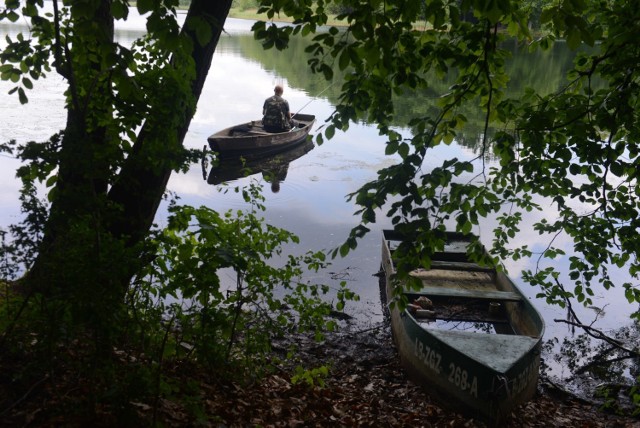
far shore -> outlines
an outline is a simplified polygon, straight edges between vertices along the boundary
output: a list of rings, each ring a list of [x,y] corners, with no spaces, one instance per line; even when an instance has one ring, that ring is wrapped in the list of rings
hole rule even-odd
[[[244,19],[256,21],[268,21],[266,20],[277,22],[292,22],[291,18],[282,15],[282,17],[276,16],[269,20],[266,15],[267,14],[261,13],[259,14],[255,8],[247,9],[231,8],[228,17],[238,19]],[[346,26],[346,22],[343,20],[339,20],[335,19],[335,15],[329,15],[328,21],[325,25],[332,26]]]

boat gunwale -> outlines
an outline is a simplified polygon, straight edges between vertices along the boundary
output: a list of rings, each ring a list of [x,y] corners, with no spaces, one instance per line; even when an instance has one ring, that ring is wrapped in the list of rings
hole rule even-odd
[[[295,116],[302,116],[307,119],[298,119],[298,121],[303,123],[306,125],[297,129],[289,130],[285,132],[271,132],[263,131],[265,132],[254,135],[244,135],[238,136],[228,135],[231,131],[240,126],[247,125],[253,126],[255,123],[260,121],[259,119],[241,123],[230,126],[212,134],[207,139],[208,141],[212,139],[228,139],[251,138],[260,137],[262,136],[269,137],[277,135],[289,135],[295,133],[308,133],[311,131],[311,127],[316,123],[316,115],[305,115],[299,114]]]

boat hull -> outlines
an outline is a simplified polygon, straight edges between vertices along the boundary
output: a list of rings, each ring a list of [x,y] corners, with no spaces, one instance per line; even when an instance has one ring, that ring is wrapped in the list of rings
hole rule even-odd
[[[279,133],[268,133],[263,129],[260,119],[251,122],[237,125],[227,128],[208,137],[208,142],[212,150],[219,154],[219,158],[237,158],[254,159],[279,153],[297,145],[306,139],[315,122],[315,116],[298,114],[294,118],[298,124],[295,130]]]
[[[414,316],[408,309],[402,310],[396,307],[390,308],[391,325],[394,341],[402,362],[414,381],[424,384],[433,396],[451,409],[493,424],[500,424],[516,406],[527,401],[535,394],[539,374],[541,342],[544,326],[542,319],[530,303],[503,272],[492,272],[498,292],[513,293],[508,295],[511,301],[503,301],[505,317],[514,325],[516,332],[490,334],[462,331],[452,331],[430,326]],[[382,266],[385,274],[387,300],[392,302],[395,277],[395,271],[388,236],[383,237]],[[446,290],[433,290],[431,296],[436,303],[439,297],[437,293],[446,294]],[[421,295],[429,296],[428,288],[426,292],[416,291]]]
[[[206,180],[209,184],[216,185],[260,173],[267,174],[277,174],[277,171],[287,171],[289,163],[303,156],[315,147],[313,141],[303,139],[302,141],[285,150],[273,155],[268,155],[255,159],[250,160],[242,159],[228,159],[211,168]],[[281,177],[281,182],[285,179]]]

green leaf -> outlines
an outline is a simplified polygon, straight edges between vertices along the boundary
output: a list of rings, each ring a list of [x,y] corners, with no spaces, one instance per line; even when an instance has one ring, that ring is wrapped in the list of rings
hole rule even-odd
[[[325,137],[326,135],[327,139],[332,139],[335,133],[335,128],[333,125],[329,125],[326,130],[325,133]]]
[[[23,15],[27,17],[34,17],[38,16],[38,10],[33,2],[28,2],[23,9]]]
[[[460,22],[460,12],[459,8],[454,5],[450,5],[449,8],[449,15],[451,22],[452,26],[455,27],[459,26]]]
[[[333,73],[334,75],[332,68],[330,67],[326,64],[322,64],[321,68],[324,76],[327,81],[331,81],[333,78]]]
[[[46,182],[46,187],[50,187],[54,186],[57,181],[57,175],[53,175],[49,177]]]
[[[341,245],[339,251],[341,257],[346,257],[348,254],[350,250],[349,246],[346,242],[345,244]]]
[[[398,152],[403,159],[407,157],[409,153],[409,146],[407,143],[403,143],[399,145]]]
[[[210,42],[213,35],[213,31],[209,25],[201,25],[196,28],[196,34],[198,41],[199,42],[201,46],[205,46],[206,44]]]
[[[576,28],[569,28],[567,32],[566,38],[567,44],[570,49],[575,50],[580,46],[582,40],[581,37],[580,31]]]
[[[398,141],[389,141],[386,146],[385,149],[385,154],[387,155],[391,155],[397,152],[398,150]]]
[[[128,16],[129,9],[125,3],[121,1],[114,1],[112,4],[111,9],[114,19],[119,20],[125,20]]]
[[[627,300],[630,304],[635,302],[635,296],[632,289],[630,288],[626,288],[625,291],[625,296]]]
[[[350,61],[350,56],[347,49],[343,49],[340,55],[339,60],[339,69],[342,71],[346,69],[349,65]]]
[[[18,90],[18,94],[20,103],[24,105],[24,104],[28,103],[28,99],[23,88],[19,88]]]
[[[613,162],[610,166],[610,170],[614,175],[618,177],[622,177],[625,173],[625,169],[623,165],[619,162]]]
[[[145,14],[153,10],[154,10],[154,1],[152,0],[137,0],[136,5],[137,9],[140,14]]]
[[[7,13],[7,19],[12,22],[16,22],[21,17],[14,11],[12,10]]]
[[[25,77],[22,80],[22,84],[23,84],[25,88],[29,89],[33,89],[33,84],[31,80],[29,78]]]

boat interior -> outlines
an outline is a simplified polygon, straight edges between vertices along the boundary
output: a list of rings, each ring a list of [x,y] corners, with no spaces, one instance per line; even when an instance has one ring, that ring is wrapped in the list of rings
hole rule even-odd
[[[430,269],[416,269],[409,274],[421,280],[422,288],[404,293],[411,305],[424,296],[431,302],[431,306],[415,311],[409,311],[424,328],[490,334],[535,336],[537,331],[535,325],[522,310],[523,296],[516,292],[512,282],[502,273],[491,267],[486,267],[470,262],[466,253],[468,240],[451,240],[446,244],[443,252],[434,254]],[[393,253],[394,240],[388,242]]]
[[[492,277],[494,273],[440,269],[414,271],[412,275],[420,278],[424,286],[421,290],[405,293],[410,303],[423,296],[427,297],[432,303],[431,307],[419,320],[428,324],[432,327],[489,333],[514,334],[518,333],[510,321],[506,308],[508,304],[521,301],[522,297],[514,292],[498,290]]]
[[[228,134],[230,136],[240,136],[263,135],[269,135],[273,134],[266,131],[263,126],[261,121],[257,120],[230,128]],[[309,125],[308,123],[299,121],[297,126],[287,132],[290,132],[302,129]]]
[[[405,293],[411,303],[424,296],[431,302],[431,308],[422,312],[427,316],[413,315],[422,328],[428,329],[430,333],[451,346],[465,352],[477,360],[499,371],[506,371],[513,362],[529,351],[537,342],[536,331],[533,323],[522,310],[524,298],[520,294],[500,287],[503,283],[496,276],[505,276],[494,271],[468,271],[441,269],[431,269],[412,273],[419,276],[424,286],[420,291]]]

